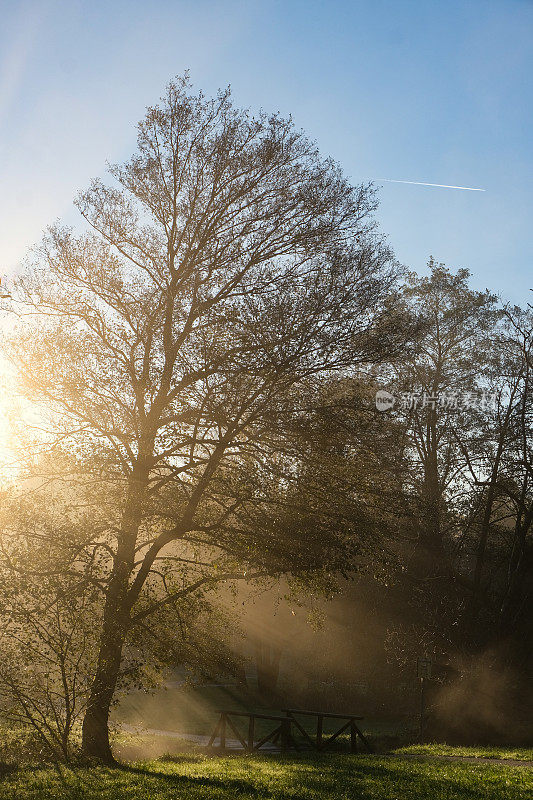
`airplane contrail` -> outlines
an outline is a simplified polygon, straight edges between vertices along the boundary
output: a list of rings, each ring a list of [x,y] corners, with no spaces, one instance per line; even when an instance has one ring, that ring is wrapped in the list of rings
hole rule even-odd
[[[381,178],[375,180],[380,181],[398,183],[416,185],[428,186],[440,188],[446,188],[462,190],[483,192],[487,190],[482,188],[466,187],[462,186],[448,185],[439,184],[422,182],[401,180],[387,179]]]

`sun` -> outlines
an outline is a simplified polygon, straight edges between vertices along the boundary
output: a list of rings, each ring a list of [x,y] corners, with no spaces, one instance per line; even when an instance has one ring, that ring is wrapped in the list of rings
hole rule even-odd
[[[16,430],[22,420],[22,400],[17,389],[17,383],[13,367],[4,356],[0,356],[0,485],[15,479],[19,469],[19,459],[17,455],[16,436]]]

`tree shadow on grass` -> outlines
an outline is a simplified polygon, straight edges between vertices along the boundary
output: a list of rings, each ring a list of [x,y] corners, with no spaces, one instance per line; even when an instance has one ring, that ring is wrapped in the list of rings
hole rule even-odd
[[[218,789],[228,792],[228,798],[238,795],[248,795],[260,798],[269,798],[273,796],[269,789],[259,787],[244,779],[225,777],[218,778],[210,776],[192,776],[169,773],[125,765],[118,768],[130,774],[135,774],[147,778],[155,778],[160,781],[170,784],[174,787],[179,786],[185,789],[200,788]]]
[[[483,800],[500,797],[498,785],[491,786],[492,794],[486,782],[479,781],[479,787],[474,787],[452,776],[444,774],[430,774],[423,770],[416,769],[415,763],[407,769],[394,765],[388,766],[382,763],[371,763],[374,757],[363,756],[361,760],[357,757],[340,761],[336,759],[328,768],[326,760],[317,759],[311,764],[318,769],[310,769],[311,763],[304,769],[295,769],[287,774],[284,787],[287,796],[296,800],[298,787],[305,783],[307,797],[314,792],[317,797],[353,797],[359,800],[374,800],[378,797],[382,800],[388,800],[394,798],[411,798],[419,800],[442,797],[445,788],[445,796],[457,800]],[[380,793],[375,793],[378,786]],[[466,781],[468,773],[464,772]],[[293,785],[295,792],[290,791]]]
[[[284,796],[293,800],[307,800],[314,793],[317,798],[325,797],[352,796],[360,800],[376,800],[376,787],[383,786],[381,797],[385,800],[390,797],[409,796],[416,798],[440,796],[445,784],[447,796],[465,800],[486,800],[488,787],[479,785],[479,789],[470,787],[455,779],[444,775],[440,776],[422,774],[416,770],[398,770],[381,764],[357,763],[356,759],[351,760],[344,766],[339,765],[337,759],[333,762],[319,758],[299,760],[291,758],[276,761],[291,767],[282,777],[282,787],[262,787],[244,779],[225,777],[175,775],[148,769],[124,766],[127,772],[145,777],[156,778],[175,787],[179,786],[185,789],[202,788],[227,792],[229,797],[244,795],[260,798],[279,797],[281,788]],[[418,794],[421,788],[424,794]]]
[[[98,796],[108,797],[103,786],[109,781],[107,788],[114,800],[120,800],[122,788],[126,788],[121,779],[127,776],[139,777],[139,797],[149,797],[151,791],[164,784],[174,792],[169,797],[176,799],[175,790],[180,789],[184,798],[195,797],[210,798],[219,794],[229,797],[244,796],[267,799],[272,797],[270,790],[259,787],[244,779],[223,776],[219,778],[210,776],[190,776],[118,763],[108,767],[50,764],[44,768],[55,773],[57,783],[61,785],[61,799],[66,800],[70,797],[75,798]],[[136,797],[129,786],[126,791],[128,797]],[[44,766],[35,766],[30,772],[40,772]],[[99,774],[90,774],[93,769]],[[198,761],[190,757],[189,762]]]
[[[459,776],[427,770],[427,764],[404,763],[385,764],[371,756],[339,757],[317,756],[299,758],[287,756],[267,759],[275,769],[268,777],[269,785],[262,785],[265,775],[261,768],[266,759],[253,757],[249,761],[250,776],[239,777],[226,774],[216,775],[189,775],[165,772],[165,762],[161,762],[161,770],[152,765],[138,766],[123,764],[97,770],[97,774],[91,774],[90,767],[58,768],[57,777],[63,786],[62,799],[98,796],[121,799],[123,790],[129,798],[156,796],[178,798],[223,798],[244,797],[268,800],[282,796],[288,800],[308,800],[312,797],[330,799],[341,797],[362,800],[391,800],[399,797],[411,800],[448,797],[457,800],[483,800],[487,798],[512,797],[513,787],[504,787],[498,782],[482,782],[482,775],[478,776],[479,786],[468,785],[470,770],[464,770],[464,782]],[[175,760],[176,765],[202,761],[200,756],[185,756]],[[239,768],[246,770],[246,763]]]

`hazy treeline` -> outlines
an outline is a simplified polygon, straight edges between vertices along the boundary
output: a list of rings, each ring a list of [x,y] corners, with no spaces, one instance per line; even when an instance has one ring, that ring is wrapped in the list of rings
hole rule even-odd
[[[368,712],[399,713],[418,710],[416,658],[431,657],[441,728],[468,736],[525,736],[531,708],[533,565],[532,561],[531,424],[531,380],[532,312],[503,305],[493,294],[471,290],[467,271],[452,272],[431,260],[426,277],[410,274],[398,289],[420,327],[412,347],[392,363],[367,370],[356,378],[336,380],[324,386],[324,404],[309,422],[309,438],[317,449],[316,461],[325,476],[308,478],[325,486],[337,505],[367,479],[373,489],[364,499],[366,511],[375,515],[381,533],[372,537],[374,549],[358,563],[356,575],[339,577],[337,600],[320,607],[318,633],[306,632],[305,610],[287,596],[287,588],[246,599],[245,628],[250,639],[275,654],[276,669],[263,677],[261,655],[254,670],[267,691],[286,683],[291,693],[311,703],[327,697],[330,704],[357,703]],[[373,400],[380,389],[389,395],[378,410]],[[344,486],[350,468],[361,470],[356,482],[353,471]]]

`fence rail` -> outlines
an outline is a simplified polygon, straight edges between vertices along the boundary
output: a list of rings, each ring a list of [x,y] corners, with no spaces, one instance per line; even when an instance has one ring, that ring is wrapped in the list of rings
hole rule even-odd
[[[299,709],[281,709],[285,716],[266,714],[255,712],[221,710],[217,712],[220,716],[207,747],[226,750],[228,730],[232,732],[243,749],[249,752],[257,751],[269,743],[273,745],[279,744],[282,751],[292,748],[299,751],[300,747],[293,734],[293,727],[302,735],[306,743],[314,750],[323,751],[347,730],[350,734],[350,752],[354,753],[358,752],[358,738],[366,751],[372,752],[372,748],[357,723],[363,719],[361,716]],[[262,720],[275,723],[273,729],[256,741],[256,720]],[[324,720],[335,719],[344,722],[333,734],[324,737]],[[316,718],[316,732],[314,738],[309,734],[298,717],[302,716]],[[233,717],[247,720],[247,733],[240,731]]]
[[[357,724],[363,717],[352,714],[332,713],[320,711],[314,711],[299,709],[282,709],[309,743],[318,751],[323,751],[344,732],[349,730],[350,734],[350,751],[354,753],[358,752],[358,736],[368,753],[373,751],[369,742],[364,735]],[[338,730],[324,740],[323,727],[323,723],[325,719],[334,719],[346,721]],[[316,737],[314,741],[296,717],[301,716],[314,717],[316,720]]]

